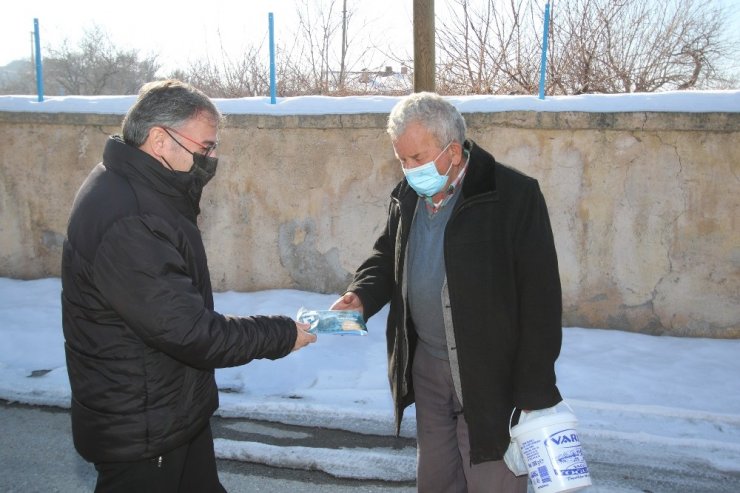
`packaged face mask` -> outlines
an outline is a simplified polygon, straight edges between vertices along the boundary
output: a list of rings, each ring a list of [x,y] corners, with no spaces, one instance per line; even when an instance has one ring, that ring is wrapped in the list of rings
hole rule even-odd
[[[325,310],[308,310],[303,307],[299,309],[296,319],[298,322],[311,324],[308,333],[319,334],[363,335],[367,335],[367,329],[363,317],[359,312],[353,311]]]

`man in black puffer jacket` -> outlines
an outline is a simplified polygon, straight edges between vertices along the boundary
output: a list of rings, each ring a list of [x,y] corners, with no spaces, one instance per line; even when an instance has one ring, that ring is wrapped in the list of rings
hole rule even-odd
[[[230,317],[215,312],[205,250],[196,221],[202,189],[215,173],[217,136],[221,115],[209,98],[192,86],[171,80],[146,84],[123,121],[122,137],[112,136],[106,144],[102,162],[94,168],[77,193],[72,209],[62,259],[62,307],[67,365],[72,393],[71,413],[74,444],[81,456],[94,464],[98,472],[96,491],[157,492],[224,492],[217,474],[209,420],[219,403],[213,369],[244,364],[255,358],[277,359],[316,340],[307,330],[308,326],[281,316]]]

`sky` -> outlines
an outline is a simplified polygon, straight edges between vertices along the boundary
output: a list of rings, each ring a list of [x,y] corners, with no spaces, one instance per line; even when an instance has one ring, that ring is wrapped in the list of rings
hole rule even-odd
[[[296,5],[305,1],[314,5],[318,0],[212,0],[206,3],[175,7],[172,3],[147,0],[129,0],[116,8],[112,4],[95,0],[75,0],[73,10],[68,3],[55,0],[35,0],[31,2],[6,2],[2,9],[2,28],[0,32],[0,67],[14,60],[30,57],[34,17],[39,20],[42,48],[49,46],[60,47],[65,38],[74,46],[84,30],[96,25],[102,27],[119,47],[140,50],[143,55],[157,53],[165,71],[186,66],[189,62],[219,53],[221,45],[227,46],[227,52],[238,53],[240,48],[264,42],[267,47],[268,13],[273,12],[276,44],[288,44],[297,26]],[[376,0],[370,1],[348,0],[348,8],[354,11],[358,38],[352,40],[355,45],[365,46],[376,44],[383,49],[392,49],[397,53],[412,55],[412,0]],[[740,6],[736,0],[709,0],[728,8],[728,27],[735,33],[734,38],[740,42]],[[435,0],[435,14],[444,17],[449,2],[445,0]],[[370,63],[376,65],[367,68],[379,68],[395,62],[375,57]],[[740,61],[735,60],[733,65],[740,69]],[[334,0],[341,8],[342,0]]]
[[[707,466],[736,475],[740,468],[740,340],[724,340],[654,336],[611,330],[565,327],[561,356],[555,364],[559,389],[579,421],[576,426],[585,459],[626,464],[685,464],[691,468]],[[320,334],[317,342],[280,360],[256,360],[244,366],[216,370],[216,380],[221,392],[218,416],[241,417],[379,435],[393,435],[393,412],[386,374],[385,331],[387,307],[367,322],[368,336]],[[70,392],[64,356],[60,301],[61,282],[57,277],[28,281],[0,278],[0,399],[29,404],[69,408]],[[258,442],[235,441],[217,438],[214,445],[218,457],[300,469],[317,469],[338,477],[395,481],[415,479],[416,449],[332,449],[272,446]],[[338,296],[294,290],[271,290],[247,293],[225,292],[215,294],[215,309],[221,313],[237,315],[278,314],[296,317],[300,308],[326,310]],[[402,436],[415,437],[415,420],[412,406],[405,414]],[[625,491],[598,487],[598,478],[591,476],[597,492]]]
[[[158,52],[165,69],[183,68],[189,62],[221,51],[221,44],[228,46],[227,51],[237,53],[241,47],[263,43],[266,48],[268,37],[268,14],[273,13],[276,45],[287,44],[299,23],[295,5],[305,1],[313,4],[316,0],[212,0],[206,3],[177,6],[169,2],[153,2],[149,0],[129,0],[111,12],[113,4],[92,0],[75,0],[75,9],[70,9],[67,3],[54,0],[35,0],[31,2],[13,2],[13,6],[6,5],[2,7],[3,27],[0,31],[0,67],[15,59],[30,57],[34,17],[39,20],[42,48],[49,46],[60,47],[63,40],[68,39],[74,45],[80,38],[83,30],[95,25],[103,27],[118,47],[139,49],[144,54]],[[391,38],[411,48],[412,1],[376,0],[369,2],[350,0],[347,7],[354,10],[359,27],[361,21],[365,31],[377,41]],[[341,8],[342,0],[336,0],[337,5]]]

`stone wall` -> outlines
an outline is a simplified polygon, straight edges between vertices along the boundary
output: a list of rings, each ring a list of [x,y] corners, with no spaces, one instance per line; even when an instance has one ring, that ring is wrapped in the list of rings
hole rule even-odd
[[[548,202],[558,250],[564,295],[564,324],[683,336],[739,338],[740,330],[740,113],[547,113],[521,112],[465,113],[470,137],[501,161],[538,178]],[[229,115],[221,136],[219,173],[203,193],[201,222],[215,290],[247,291],[286,288],[332,293],[341,292],[353,271],[368,253],[385,220],[389,192],[402,176],[384,129],[385,114],[285,116]],[[77,187],[99,159],[107,136],[118,131],[121,115],[0,112],[0,276],[27,279],[58,275],[67,215]]]

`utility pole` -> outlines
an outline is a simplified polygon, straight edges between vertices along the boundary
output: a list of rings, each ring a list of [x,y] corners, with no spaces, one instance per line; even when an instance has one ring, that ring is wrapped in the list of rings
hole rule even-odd
[[[413,0],[413,25],[414,47],[414,92],[430,91],[435,92],[435,27],[434,0]]]

